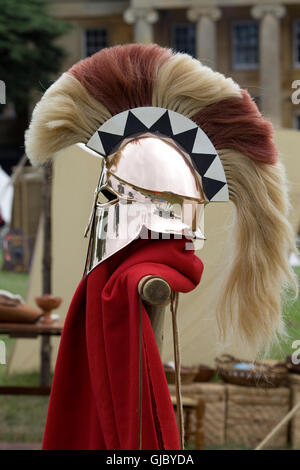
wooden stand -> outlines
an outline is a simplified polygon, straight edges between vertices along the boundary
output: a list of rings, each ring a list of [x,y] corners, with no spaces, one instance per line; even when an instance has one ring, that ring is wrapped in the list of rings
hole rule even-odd
[[[205,402],[204,398],[199,398],[183,397],[182,400],[184,414],[185,430],[185,444],[188,445],[193,444],[196,450],[201,450],[204,446],[204,431],[203,427],[204,423],[205,407]],[[176,409],[177,405],[177,401],[175,396],[171,394],[171,400],[174,408]]]
[[[52,180],[53,175],[52,172],[52,164],[48,163],[44,168],[43,206],[44,229],[43,234],[43,252],[42,275],[43,294],[51,294],[52,288],[51,276],[52,274],[52,227],[51,214]],[[50,360],[52,347],[49,334],[41,337],[41,345],[40,354],[41,358],[40,373],[40,387],[50,387],[51,364]]]
[[[158,348],[160,355],[162,354],[164,331],[165,310],[168,303],[170,302],[171,290],[169,283],[164,279],[156,276],[149,275],[142,278],[139,283],[138,287],[138,291],[143,301],[147,306],[147,311],[151,322]]]

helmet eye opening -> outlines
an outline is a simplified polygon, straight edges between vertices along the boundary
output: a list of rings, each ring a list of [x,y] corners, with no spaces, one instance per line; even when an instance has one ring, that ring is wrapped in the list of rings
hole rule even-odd
[[[105,188],[103,188],[100,193],[102,201],[100,202],[105,203],[111,202],[118,199],[118,196],[107,187]]]

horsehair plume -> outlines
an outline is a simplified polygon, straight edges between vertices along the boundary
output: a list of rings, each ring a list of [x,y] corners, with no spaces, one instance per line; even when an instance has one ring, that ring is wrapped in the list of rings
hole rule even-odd
[[[41,100],[34,109],[30,126],[25,135],[25,143],[27,155],[35,165],[42,164],[58,152],[68,146],[79,142],[86,143],[99,126],[113,115],[132,107],[150,105],[153,86],[159,66],[171,57],[171,52],[156,45],[143,46],[139,45],[125,45],[104,49],[93,55],[75,64],[68,72],[63,74],[46,92]]]
[[[230,197],[236,208],[233,230],[235,238],[231,255],[232,259],[220,293],[217,319],[219,328],[221,344],[228,340],[231,331],[239,336],[239,342],[254,355],[263,350],[267,351],[272,342],[277,340],[278,334],[284,335],[284,326],[281,314],[282,300],[286,299],[286,289],[289,285],[297,294],[297,282],[296,277],[288,262],[289,253],[295,250],[295,236],[288,220],[289,204],[284,168],[281,163],[269,164],[258,162],[245,157],[242,153],[230,150],[220,150],[220,156],[226,175],[230,193]]]
[[[152,101],[153,85],[156,79],[159,68],[172,57],[171,52],[167,49],[154,45],[145,46],[137,44],[107,48],[102,50],[98,53],[74,65],[69,71],[89,92],[92,96],[105,106],[114,115],[130,108],[142,106],[151,106]]]
[[[68,72],[63,74],[46,92],[34,110],[30,126],[25,135],[25,145],[27,154],[33,164],[42,164],[66,147],[79,142],[86,143],[100,125],[113,115],[133,107],[144,106],[162,106],[189,116],[205,106],[229,97],[240,97],[241,93],[237,84],[206,67],[196,60],[185,54],[173,54],[170,50],[154,45],[145,45],[129,44],[105,49],[75,64]],[[166,93],[169,104],[165,103]]]
[[[130,44],[105,49],[77,63],[48,89],[34,111],[31,124],[25,136],[26,152],[34,164],[41,164],[67,146],[80,142],[86,143],[100,125],[112,116],[125,110],[140,106],[160,106],[178,112],[195,121],[207,134],[219,152],[225,170],[230,196],[237,209],[235,223],[236,240],[232,264],[220,295],[220,310],[218,316],[220,337],[224,340],[232,324],[236,333],[255,351],[269,343],[276,331],[282,329],[280,301],[283,288],[289,281],[295,288],[295,280],[288,262],[288,251],[294,249],[293,233],[287,219],[288,200],[284,175],[273,140],[273,130],[271,124],[264,120],[248,93],[230,79],[212,70],[186,54],[176,53],[156,45],[144,45]]]
[[[242,152],[255,161],[272,164],[277,162],[278,158],[278,153],[273,140],[273,128],[270,122],[263,119],[256,105],[246,90],[242,90],[242,99],[238,98],[225,99],[222,101],[206,107],[193,116],[192,118],[206,133],[214,143],[216,150],[230,148]]]
[[[90,95],[86,89],[70,74],[64,73],[45,93],[34,109],[30,125],[25,134],[25,150],[33,165],[40,165],[51,159],[56,153],[69,146],[79,142],[87,143],[90,137],[101,124],[112,116],[105,107]]]

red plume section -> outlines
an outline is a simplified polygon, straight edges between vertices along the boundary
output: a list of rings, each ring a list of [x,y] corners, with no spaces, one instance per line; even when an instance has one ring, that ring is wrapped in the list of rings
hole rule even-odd
[[[88,58],[77,63],[68,71],[88,90],[92,96],[100,102],[114,115],[131,108],[143,106],[152,106],[152,97],[153,85],[159,66],[168,60],[171,56],[170,51],[157,45],[128,44],[104,49]]]
[[[241,152],[253,160],[269,164],[277,163],[278,155],[273,139],[273,129],[272,124],[263,118],[256,105],[246,90],[242,90],[242,98],[229,98],[213,104],[203,109],[191,118],[207,133],[217,150],[222,149],[233,149]]]
[[[69,70],[94,98],[100,102],[114,115],[132,108],[142,106],[152,106],[153,84],[160,66],[172,57],[172,53],[168,49],[155,45],[128,44],[106,48],[87,58],[77,63]],[[217,149],[230,148],[241,152],[253,160],[272,164],[277,161],[278,155],[273,140],[273,131],[271,123],[263,119],[257,107],[246,90],[242,90],[242,98],[228,98],[201,109],[192,119],[204,130],[211,139]]]

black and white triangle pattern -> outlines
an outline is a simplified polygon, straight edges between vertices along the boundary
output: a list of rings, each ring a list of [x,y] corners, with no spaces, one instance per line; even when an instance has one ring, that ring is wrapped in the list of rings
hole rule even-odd
[[[229,200],[228,188],[225,173],[219,156],[214,146],[209,138],[200,127],[196,125],[193,121],[179,113],[159,107],[138,107],[120,113],[114,116],[101,125],[87,143],[87,147],[106,157],[117,150],[123,140],[126,138],[146,133],[151,133],[171,138],[185,150],[190,156],[192,164],[202,179],[203,189],[208,200],[214,202],[225,201]]]

